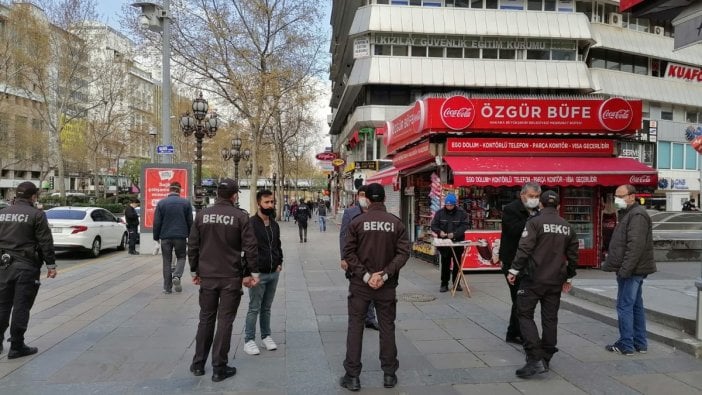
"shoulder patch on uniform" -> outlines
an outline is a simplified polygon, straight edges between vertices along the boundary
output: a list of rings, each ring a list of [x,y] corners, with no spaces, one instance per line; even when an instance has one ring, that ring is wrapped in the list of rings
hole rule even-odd
[[[525,229],[524,229],[521,235],[522,238],[524,238],[528,236],[528,231]]]

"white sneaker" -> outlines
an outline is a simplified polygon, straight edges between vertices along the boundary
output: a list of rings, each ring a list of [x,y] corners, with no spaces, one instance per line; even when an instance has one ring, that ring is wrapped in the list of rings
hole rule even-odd
[[[268,351],[272,351],[277,349],[277,345],[276,344],[270,336],[266,336],[268,337],[262,339],[262,342]]]
[[[247,354],[252,355],[259,355],[260,351],[257,345],[254,340],[253,340],[246,342],[244,346],[244,350]]]

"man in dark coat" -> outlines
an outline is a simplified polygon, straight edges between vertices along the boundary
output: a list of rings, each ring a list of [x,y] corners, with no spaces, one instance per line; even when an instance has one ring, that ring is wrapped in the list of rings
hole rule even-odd
[[[465,231],[468,230],[468,216],[466,212],[463,208],[457,206],[457,199],[454,194],[450,193],[444,198],[444,207],[436,212],[431,223],[431,229],[440,239],[449,239],[455,242],[464,240],[465,236]],[[438,247],[441,265],[440,268],[441,275],[440,282],[440,292],[447,292],[449,280],[452,274],[454,284],[457,291],[462,291],[460,284],[455,284],[458,273],[461,268],[462,262],[454,262],[452,271],[450,267],[452,259],[461,259],[464,251],[464,247]]]
[[[612,344],[606,346],[606,350],[626,355],[632,355],[636,352],[645,353],[648,347],[645,317],[642,295],[642,288],[644,280],[648,275],[657,271],[653,253],[652,226],[651,219],[644,207],[637,202],[635,186],[629,185],[622,185],[616,189],[614,205],[619,211],[619,220],[613,232],[606,259],[602,266],[602,270],[616,273],[618,287],[617,302],[617,311],[620,336],[618,340]]]
[[[522,187],[519,198],[504,206],[503,210],[500,242],[499,257],[502,263],[502,271],[506,278],[517,251],[522,232],[524,230],[527,220],[538,212],[539,198],[542,189],[538,183],[529,182]],[[521,279],[517,277],[513,285],[508,281],[512,303],[510,317],[506,337],[506,341],[510,343],[523,344],[517,312],[516,301]]]
[[[128,253],[134,255],[139,255],[139,252],[136,251],[136,243],[138,235],[139,219],[139,215],[136,211],[136,208],[139,207],[140,203],[139,199],[135,198],[131,198],[129,205],[125,209],[125,215],[126,225],[129,237],[128,243],[129,247],[128,249]]]
[[[189,200],[180,197],[181,187],[180,183],[174,181],[169,188],[169,193],[166,198],[159,201],[155,210],[153,232],[153,239],[161,244],[161,248],[163,264],[163,274],[164,280],[163,293],[171,295],[173,287],[177,293],[182,291],[181,281],[186,259],[186,242],[193,223],[192,206]],[[175,250],[176,262],[175,269],[171,270],[172,260],[172,255]]]

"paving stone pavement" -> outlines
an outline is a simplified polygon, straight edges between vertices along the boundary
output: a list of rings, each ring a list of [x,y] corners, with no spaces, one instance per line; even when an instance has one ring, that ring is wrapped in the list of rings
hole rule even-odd
[[[231,361],[238,369],[237,376],[219,383],[212,383],[210,365],[205,376],[193,377],[188,370],[192,356],[199,311],[195,286],[184,280],[183,293],[161,294],[161,257],[149,255],[133,256],[119,252],[94,264],[94,260],[60,273],[57,279],[44,281],[32,313],[27,341],[41,351],[35,356],[8,361],[4,353],[0,359],[0,394],[302,394],[306,395],[346,393],[338,385],[345,350],[346,330],[346,281],[338,266],[338,226],[333,224],[322,234],[311,222],[308,243],[298,243],[296,226],[291,222],[282,222],[285,263],[272,312],[273,336],[280,348],[271,352],[262,348],[260,356],[249,356],[243,352],[243,322],[249,298],[245,293],[234,326]],[[378,355],[378,332],[366,330],[363,349],[362,394],[590,394],[698,394],[702,392],[702,363],[691,356],[652,341],[648,354],[626,357],[606,352],[603,347],[617,337],[617,329],[611,326],[567,311],[560,311],[559,353],[552,359],[552,371],[529,380],[518,379],[513,372],[524,363],[524,355],[520,347],[503,342],[509,309],[509,294],[502,275],[495,273],[469,274],[473,297],[438,292],[438,271],[433,265],[412,258],[401,274],[396,335],[400,358],[399,387],[384,390]],[[406,294],[429,295],[437,299],[427,302],[408,302],[401,299]]]

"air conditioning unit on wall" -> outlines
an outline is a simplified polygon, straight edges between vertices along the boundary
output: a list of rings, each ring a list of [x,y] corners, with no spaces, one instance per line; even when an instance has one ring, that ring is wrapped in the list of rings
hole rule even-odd
[[[664,36],[665,32],[665,31],[664,27],[660,26],[654,26],[653,29],[653,33],[657,35]]]
[[[622,14],[616,13],[610,13],[609,16],[609,22],[610,24],[615,26],[622,27],[623,25]]]

